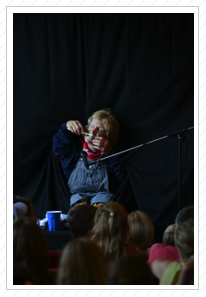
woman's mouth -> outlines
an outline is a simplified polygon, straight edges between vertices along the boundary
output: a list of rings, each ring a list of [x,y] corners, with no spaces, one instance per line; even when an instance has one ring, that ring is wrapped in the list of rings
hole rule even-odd
[[[84,135],[85,142],[88,143],[92,143],[92,138],[87,135]]]

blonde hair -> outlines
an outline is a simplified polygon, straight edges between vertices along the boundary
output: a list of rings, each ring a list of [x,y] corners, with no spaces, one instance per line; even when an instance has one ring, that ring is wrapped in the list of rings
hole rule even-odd
[[[153,224],[151,220],[148,215],[141,211],[134,211],[128,215],[129,228],[130,230],[129,237],[133,244],[140,249],[144,251],[145,250],[149,247],[151,246],[153,240],[154,234],[154,229]]]
[[[175,228],[175,224],[172,224],[168,226],[165,230],[163,236],[163,243],[168,246],[175,246],[174,235]]]
[[[176,246],[180,251],[183,258],[183,260],[187,260],[194,255],[194,220],[190,220],[186,222],[185,222],[180,225],[176,231],[175,238],[175,244]]]
[[[118,142],[119,138],[119,124],[117,120],[112,113],[112,111],[108,108],[106,109],[100,110],[93,113],[88,119],[88,125],[84,128],[87,130],[91,122],[95,119],[102,121],[106,134],[106,136],[109,141],[111,146],[115,146]]]
[[[57,284],[60,285],[105,285],[107,277],[107,269],[106,265],[105,258],[102,252],[96,244],[87,238],[79,238],[75,239],[67,244],[64,250],[60,261],[60,265],[57,277]]]
[[[94,226],[92,230],[92,235],[91,239],[96,242],[101,249],[108,260],[114,260],[125,254],[124,253],[124,245],[126,244],[126,240],[128,235],[129,228],[128,223],[127,212],[125,208],[120,204],[116,202],[109,202],[98,208],[94,220]]]

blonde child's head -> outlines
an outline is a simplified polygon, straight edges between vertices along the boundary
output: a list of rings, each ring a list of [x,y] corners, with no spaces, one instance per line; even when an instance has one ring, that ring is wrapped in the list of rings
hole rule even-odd
[[[128,234],[129,228],[128,223],[127,212],[125,208],[120,204],[116,202],[109,202],[98,208],[95,215],[94,222],[94,226],[92,230],[92,235],[91,239],[95,241],[102,250],[104,254],[109,260],[113,260],[118,258],[124,254],[124,247]]]
[[[133,212],[128,215],[129,227],[129,237],[131,241],[135,246],[144,251],[145,250],[151,246],[153,240],[154,234],[154,229],[153,224],[151,220],[147,214],[143,212],[138,210]]]

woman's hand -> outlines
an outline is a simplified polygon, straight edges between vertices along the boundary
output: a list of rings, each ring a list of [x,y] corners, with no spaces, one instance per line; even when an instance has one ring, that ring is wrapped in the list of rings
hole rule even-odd
[[[100,137],[96,136],[93,140],[92,138],[92,144],[94,149],[99,150],[106,154],[110,154],[109,153],[112,149],[112,148],[109,142],[106,138],[102,137]]]
[[[71,120],[66,123],[67,129],[71,131],[74,134],[80,135],[84,133],[84,128],[81,123],[77,120]]]

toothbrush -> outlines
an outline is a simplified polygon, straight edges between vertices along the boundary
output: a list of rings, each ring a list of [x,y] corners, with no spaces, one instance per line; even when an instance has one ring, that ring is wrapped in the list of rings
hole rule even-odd
[[[93,133],[88,133],[84,132],[83,134],[89,136],[89,137],[93,137]]]

